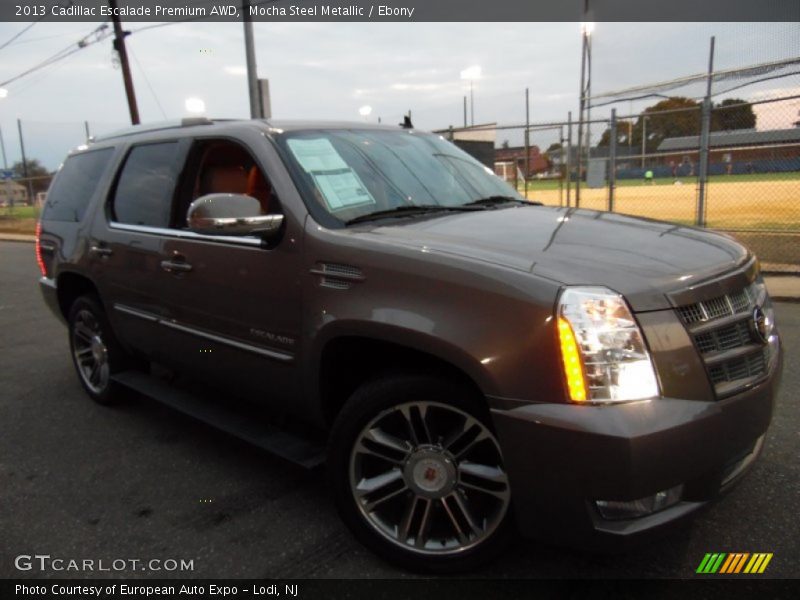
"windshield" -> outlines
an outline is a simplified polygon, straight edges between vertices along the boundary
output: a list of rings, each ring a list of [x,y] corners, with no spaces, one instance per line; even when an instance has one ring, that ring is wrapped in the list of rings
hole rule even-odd
[[[280,136],[279,141],[306,196],[314,206],[309,207],[315,215],[320,212],[341,224],[372,213],[410,206],[426,206],[459,207],[483,198],[503,196],[523,200],[516,191],[475,159],[439,136],[407,130],[357,130],[323,130],[292,132]]]

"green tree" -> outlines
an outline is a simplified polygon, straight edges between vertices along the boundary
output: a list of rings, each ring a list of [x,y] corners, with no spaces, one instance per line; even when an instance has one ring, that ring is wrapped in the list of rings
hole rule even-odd
[[[617,144],[629,146],[641,152],[643,133],[647,138],[645,147],[647,154],[655,151],[663,140],[670,137],[700,135],[701,117],[700,104],[688,98],[678,97],[670,97],[644,109],[643,113],[634,121],[620,120],[617,124]],[[606,128],[597,143],[598,147],[608,146],[610,142],[610,128]]]
[[[52,175],[37,159],[27,159],[25,163],[27,167],[27,176],[30,180],[34,195],[40,192],[47,191]],[[11,169],[13,172],[13,178],[21,180],[25,178],[25,169],[21,160],[12,165]],[[21,184],[27,186],[27,181],[20,181]]]
[[[617,120],[617,146],[629,145],[629,139],[632,135],[634,128],[634,122],[630,120]],[[609,126],[603,133],[597,144],[598,147],[605,147],[609,146],[611,137],[611,131]]]
[[[711,131],[729,131],[743,129],[753,129],[756,125],[756,117],[752,105],[744,100],[736,98],[724,99],[721,103],[715,105],[712,113],[711,126]]]

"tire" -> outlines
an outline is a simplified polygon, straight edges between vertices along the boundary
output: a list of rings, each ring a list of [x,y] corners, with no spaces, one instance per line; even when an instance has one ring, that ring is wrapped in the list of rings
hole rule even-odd
[[[366,383],[355,392],[342,409],[332,428],[329,449],[329,480],[339,513],[356,538],[382,558],[413,571],[441,573],[464,572],[489,562],[503,550],[511,536],[510,490],[498,442],[490,426],[487,412],[469,390],[447,380],[430,375],[388,375]]]
[[[103,405],[115,404],[126,396],[126,389],[111,380],[112,375],[129,367],[130,360],[115,337],[99,300],[95,295],[85,295],[76,299],[70,307],[68,315],[68,331],[71,357],[80,382],[87,394],[96,402]]]

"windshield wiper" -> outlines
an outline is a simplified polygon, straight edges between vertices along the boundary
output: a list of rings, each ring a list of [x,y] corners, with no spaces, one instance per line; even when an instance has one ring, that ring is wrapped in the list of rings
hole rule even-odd
[[[455,206],[433,205],[404,205],[390,209],[377,211],[356,217],[345,222],[346,226],[363,222],[385,218],[419,215],[438,212],[471,212],[484,210],[484,207],[478,206]]]
[[[510,196],[494,195],[477,199],[466,204],[463,206],[493,206],[510,203],[537,205],[542,205],[541,202],[530,201]]]

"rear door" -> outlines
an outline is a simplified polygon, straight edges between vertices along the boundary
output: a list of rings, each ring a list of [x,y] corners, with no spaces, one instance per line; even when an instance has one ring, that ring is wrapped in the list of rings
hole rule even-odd
[[[184,163],[188,142],[176,139],[143,144],[134,144],[128,149],[101,215],[95,218],[88,250],[93,278],[97,283],[115,332],[123,342],[156,360],[163,360],[174,352],[175,335],[159,326],[159,321],[173,318],[163,292],[163,285],[169,278],[159,266],[169,230],[172,207],[180,172]]]

